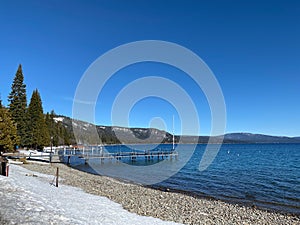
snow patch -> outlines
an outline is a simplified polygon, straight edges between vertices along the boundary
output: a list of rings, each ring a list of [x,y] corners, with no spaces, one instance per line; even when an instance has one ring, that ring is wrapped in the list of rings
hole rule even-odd
[[[125,132],[129,131],[129,128],[121,127],[113,127],[113,131],[121,131]]]
[[[62,117],[55,117],[53,118],[56,123],[61,122],[65,119]]]
[[[30,171],[22,167],[15,165],[10,165],[10,173],[9,177],[0,176],[0,191],[1,205],[0,212],[3,218],[9,221],[13,224],[122,224],[126,225],[131,224],[143,224],[147,225],[158,224],[167,224],[171,225],[177,223],[164,221],[156,218],[141,216],[124,210],[121,205],[114,202],[105,197],[88,194],[81,189],[69,186],[61,185],[57,188],[51,184],[54,177],[52,176]],[[29,176],[33,173],[35,176]]]

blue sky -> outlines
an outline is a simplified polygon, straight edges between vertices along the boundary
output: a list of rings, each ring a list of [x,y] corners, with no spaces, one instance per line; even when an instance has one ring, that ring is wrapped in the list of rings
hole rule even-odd
[[[45,111],[55,110],[57,114],[72,116],[72,103],[77,85],[89,65],[100,56],[109,50],[125,43],[142,40],[162,40],[176,43],[190,49],[202,58],[214,73],[223,91],[227,113],[227,125],[226,132],[250,132],[277,135],[300,136],[300,106],[299,102],[300,86],[300,3],[296,1],[92,1],[29,1],[0,1],[0,91],[2,101],[6,104],[12,81],[19,63],[23,64],[23,70],[27,87],[28,102],[35,87],[40,91]],[[152,63],[147,63],[140,65],[135,65],[118,72],[107,84],[99,96],[96,112],[96,124],[111,125],[110,113],[113,101],[123,86],[140,77],[151,75],[157,75],[169,78],[178,83],[191,95],[199,114],[201,128],[200,135],[210,134],[210,111],[205,97],[182,72],[168,66]],[[172,115],[175,114],[175,121],[179,120],[176,110],[164,100],[153,98],[141,100],[132,110],[129,119],[130,126],[148,127],[151,120],[155,117],[161,117],[165,122],[167,130],[172,131]],[[180,125],[177,121],[175,133],[180,133]]]

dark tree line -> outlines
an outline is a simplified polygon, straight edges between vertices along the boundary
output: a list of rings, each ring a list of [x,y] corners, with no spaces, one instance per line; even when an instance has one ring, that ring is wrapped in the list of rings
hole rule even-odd
[[[6,108],[2,105],[2,101],[0,99],[0,150],[5,152],[8,151],[13,151],[16,147],[27,148],[41,149],[45,146],[56,145],[70,144],[70,135],[66,128],[60,123],[54,120],[55,115],[54,111],[45,115],[43,111],[41,96],[37,89],[33,91],[29,104],[27,104],[26,86],[24,82],[24,77],[21,64],[19,66],[11,87],[11,91],[8,97],[8,107]]]
[[[55,118],[57,116],[53,110],[52,109],[51,113],[47,113],[45,117],[45,121],[50,135],[51,138],[52,136],[52,143],[54,146],[67,145],[73,144],[75,143],[75,139],[73,135],[73,132],[68,130],[68,127],[65,125],[60,121],[55,121],[54,117]]]

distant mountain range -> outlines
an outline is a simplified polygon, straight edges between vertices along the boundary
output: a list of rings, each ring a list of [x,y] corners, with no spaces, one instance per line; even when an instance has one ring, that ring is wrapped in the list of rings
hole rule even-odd
[[[228,133],[230,134],[226,134],[224,139],[228,142],[247,143],[300,143],[300,137],[293,137],[277,136],[273,136],[260,134],[244,133]]]
[[[96,135],[93,129],[94,125],[93,124],[77,120],[72,120],[71,118],[63,116],[57,116],[54,120],[63,124],[71,134],[73,131],[73,125],[76,129],[77,137],[79,137],[79,144],[99,144],[99,136],[103,144],[104,143],[108,144],[131,143],[172,143],[172,134],[164,131],[153,128],[132,128],[113,126],[104,126],[96,125],[97,134]],[[269,135],[246,133],[229,133],[224,135],[223,143],[300,143],[300,137],[271,136]],[[180,138],[185,143],[207,143],[210,137],[208,136],[175,136],[175,142],[178,142]],[[214,136],[209,140],[214,143],[221,143],[222,139],[222,136]],[[75,138],[74,137],[72,143],[76,143]]]

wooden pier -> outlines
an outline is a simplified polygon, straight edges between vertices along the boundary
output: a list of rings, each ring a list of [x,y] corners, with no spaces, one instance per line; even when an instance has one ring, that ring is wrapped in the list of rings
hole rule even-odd
[[[77,157],[85,160],[85,164],[86,163],[91,159],[95,159],[106,160],[104,159],[115,160],[120,161],[124,159],[125,160],[137,161],[138,160],[145,159],[146,161],[157,160],[163,160],[167,158],[172,159],[177,159],[178,155],[179,154],[175,151],[158,150],[146,151],[140,151],[122,152],[124,151],[110,153],[110,152],[93,151],[89,150],[84,150],[86,151],[75,152],[77,151],[69,152],[70,153],[65,152],[62,156],[67,157],[67,164],[70,164],[70,161],[71,157]]]
[[[31,160],[35,160],[44,161],[52,163],[65,162],[70,165],[71,158],[75,157],[77,158],[84,159],[86,164],[90,159],[100,159],[102,163],[102,161],[107,159],[120,161],[123,160],[131,160],[132,162],[144,159],[145,161],[170,159],[177,159],[178,155],[178,152],[174,150],[159,150],[161,149],[153,150],[147,150],[124,152],[126,151],[108,152],[101,149],[103,148],[75,149],[68,149],[64,148],[54,152],[46,154],[42,152],[38,153],[25,155],[24,153],[12,153],[6,154],[7,157],[16,158],[25,158]]]

